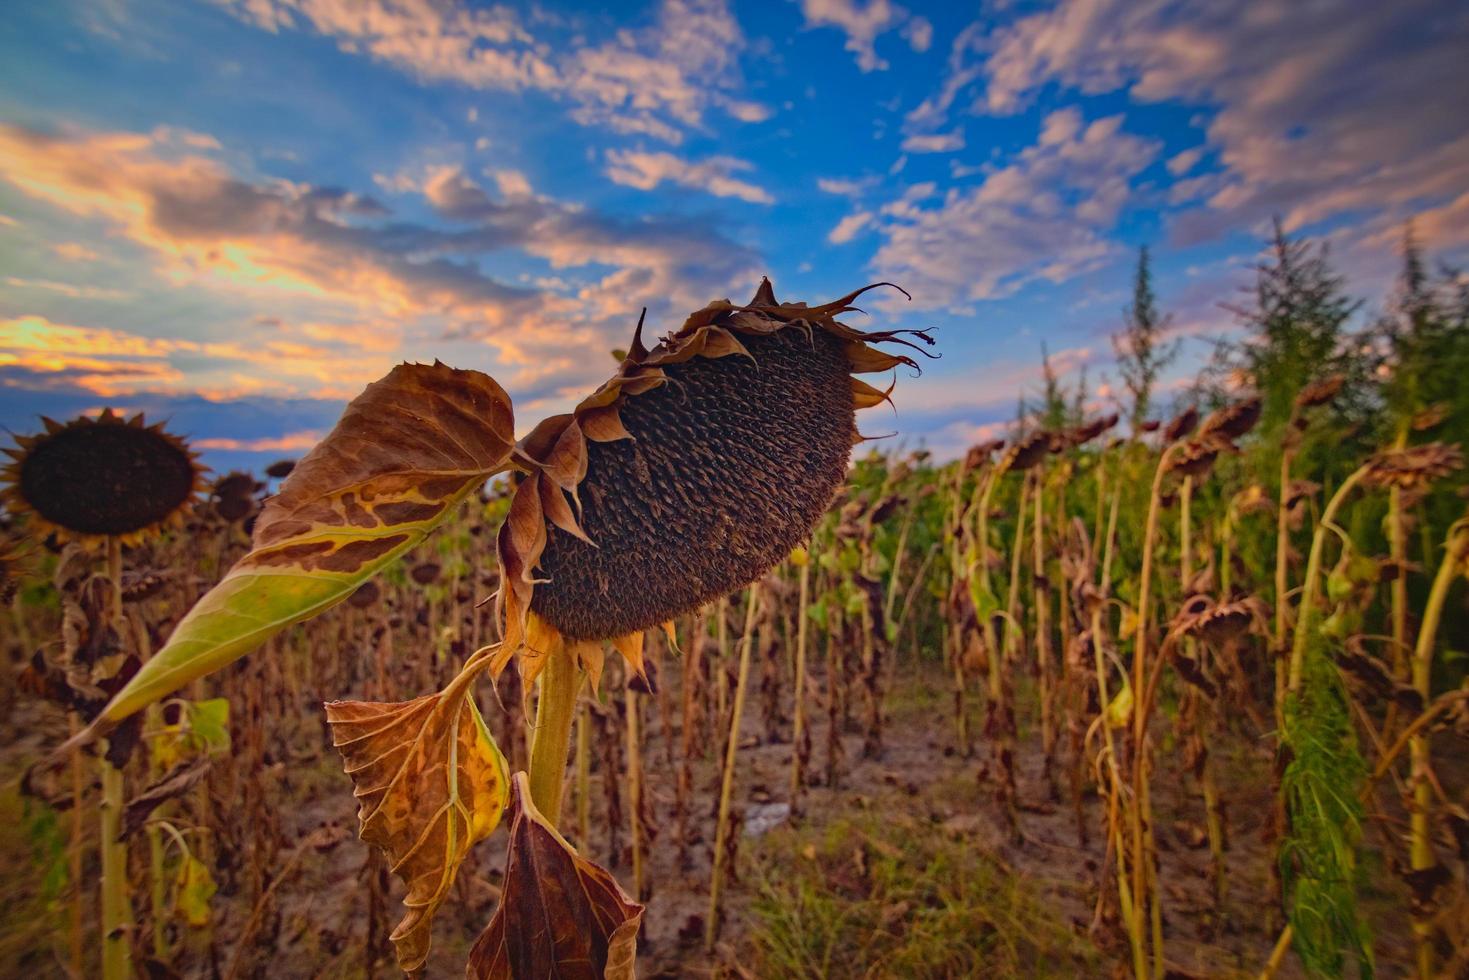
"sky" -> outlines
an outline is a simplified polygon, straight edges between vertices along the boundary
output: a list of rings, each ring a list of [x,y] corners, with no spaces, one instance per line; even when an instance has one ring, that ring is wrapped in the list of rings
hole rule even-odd
[[[490,373],[513,395],[519,432],[570,406],[608,377],[644,306],[656,336],[714,298],[746,301],[766,274],[782,300],[826,301],[873,280],[893,280],[913,295],[869,294],[854,326],[936,328],[941,354],[918,379],[900,370],[894,402],[859,418],[863,431],[951,456],[1013,417],[1018,397],[1037,393],[1042,346],[1070,380],[1085,370],[1099,407],[1118,392],[1110,338],[1120,327],[1139,246],[1150,246],[1160,300],[1185,351],[1164,387],[1180,387],[1235,322],[1219,304],[1241,298],[1271,218],[1326,242],[1368,317],[1389,297],[1406,221],[1436,261],[1469,261],[1469,6],[1445,0],[1250,2],[1115,0],[917,4],[874,0],[670,0],[492,5],[421,0],[10,0],[0,27],[0,425],[17,434],[104,405],[168,420],[218,471],[299,456],[330,429],[346,401],[400,360],[441,361]]]

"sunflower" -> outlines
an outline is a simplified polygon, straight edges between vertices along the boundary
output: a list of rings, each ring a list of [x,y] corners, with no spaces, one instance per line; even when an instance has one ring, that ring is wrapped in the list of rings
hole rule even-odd
[[[529,654],[528,673],[533,678],[543,657],[571,641],[595,677],[600,641],[611,640],[640,674],[642,634],[757,580],[807,537],[845,480],[851,447],[860,440],[853,411],[887,402],[889,394],[852,376],[918,364],[908,356],[880,351],[873,344],[893,341],[918,349],[904,334],[932,343],[930,335],[917,331],[861,332],[837,321],[863,289],[821,306],[777,302],[767,279],[747,306],[712,302],[650,349],[643,342],[641,320],[617,373],[570,413],[545,419],[517,444],[511,458],[521,475],[497,543],[504,584],[499,594],[506,628],[500,664],[524,645]]]
[[[115,537],[130,545],[169,526],[177,526],[203,486],[197,457],[182,440],[166,431],[161,424],[147,425],[141,412],[127,419],[106,408],[95,419],[84,415],[64,424],[43,417],[44,433],[17,437],[15,447],[4,450],[13,460],[0,472],[0,500],[11,513],[24,515],[37,537],[53,533],[61,540],[92,540]]]
[[[1404,490],[1418,490],[1447,477],[1463,466],[1464,456],[1458,445],[1434,442],[1415,446],[1385,450],[1376,454],[1368,462],[1367,483],[1381,487],[1397,487]]]

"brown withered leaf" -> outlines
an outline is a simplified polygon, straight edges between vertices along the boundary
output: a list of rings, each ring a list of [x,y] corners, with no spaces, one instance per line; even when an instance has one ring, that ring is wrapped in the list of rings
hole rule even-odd
[[[123,812],[118,840],[125,840],[142,828],[155,809],[169,800],[182,796],[197,784],[210,767],[211,759],[204,757],[179,763],[165,775],[127,802]]]
[[[508,863],[499,907],[471,951],[466,975],[469,980],[507,980],[554,977],[564,980],[633,980],[635,973],[636,938],[645,907],[629,898],[608,871],[581,857],[550,825],[532,803],[525,772],[514,775]]]
[[[338,701],[325,704],[334,742],[353,781],[359,805],[360,839],[384,851],[394,872],[407,883],[406,913],[391,935],[400,968],[410,973],[422,967],[429,951],[432,917],[452,886],[458,868],[472,845],[492,833],[500,819],[509,782],[506,763],[469,694],[469,685],[480,670],[467,669],[443,691],[401,703]]]
[[[489,376],[436,364],[401,364],[352,401],[331,433],[299,462],[258,516],[251,549],[182,619],[167,642],[105,710],[96,727],[100,732],[136,711],[259,647],[271,636],[346,599],[369,578],[418,544],[493,474],[507,467],[514,429],[510,399]]]

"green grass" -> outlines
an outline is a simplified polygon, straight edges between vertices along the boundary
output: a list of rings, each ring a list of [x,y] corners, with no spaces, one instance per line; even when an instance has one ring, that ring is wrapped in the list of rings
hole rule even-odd
[[[1026,977],[1087,975],[1097,964],[1096,952],[1057,914],[1051,912],[1031,886],[990,856],[932,826],[889,814],[871,812],[835,816],[825,826],[773,832],[762,844],[754,880],[759,894],[753,906],[754,975],[765,977]]]

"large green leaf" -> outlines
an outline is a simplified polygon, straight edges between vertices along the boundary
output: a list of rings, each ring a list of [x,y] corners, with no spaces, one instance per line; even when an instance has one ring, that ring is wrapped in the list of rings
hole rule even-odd
[[[511,403],[503,389],[487,375],[437,364],[401,364],[353,400],[332,432],[299,463],[278,494],[266,503],[255,530],[253,548],[181,621],[167,643],[108,704],[98,722],[103,730],[188,683],[238,659],[287,626],[316,615],[350,595],[361,583],[422,541],[465,498],[505,464],[514,441]]]

